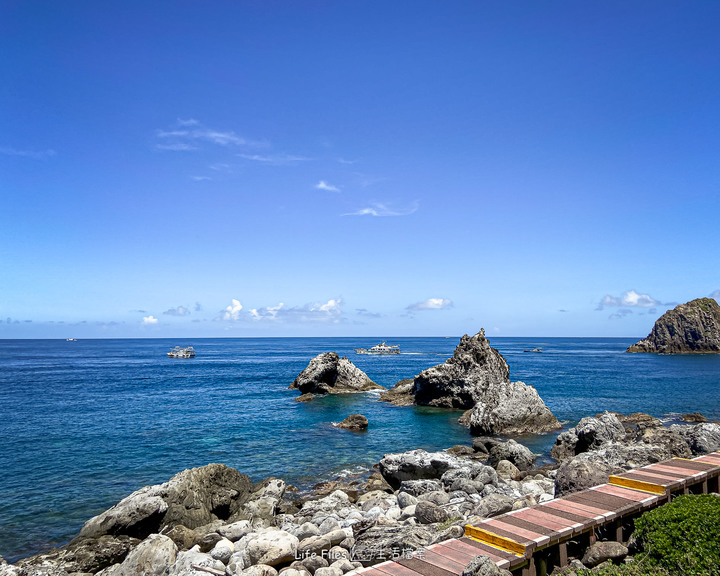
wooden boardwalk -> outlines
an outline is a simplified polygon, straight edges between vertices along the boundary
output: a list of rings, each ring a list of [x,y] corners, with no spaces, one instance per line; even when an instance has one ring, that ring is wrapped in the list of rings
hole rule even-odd
[[[607,483],[541,504],[500,515],[466,527],[464,537],[443,542],[415,552],[412,557],[384,562],[362,570],[362,576],[458,576],[474,556],[487,555],[500,567],[522,576],[543,576],[555,566],[567,565],[568,546],[580,541],[586,545],[593,543],[599,533],[619,541],[624,541],[624,530],[628,535],[632,528],[631,521],[644,511],[669,501],[676,494],[720,492],[720,451],[690,460],[675,458],[610,477]]]

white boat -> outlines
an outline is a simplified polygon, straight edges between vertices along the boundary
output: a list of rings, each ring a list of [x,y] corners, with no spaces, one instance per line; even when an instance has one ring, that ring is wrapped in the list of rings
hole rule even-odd
[[[74,342],[78,340],[74,338],[73,338],[67,338],[66,341],[69,342]]]
[[[168,357],[175,358],[191,358],[195,356],[195,352],[192,346],[185,347],[175,346],[171,351],[167,353]]]
[[[376,354],[380,355],[391,354],[401,354],[399,346],[395,345],[387,345],[385,341],[379,344],[368,349],[364,348],[360,348],[353,350],[358,354]]]

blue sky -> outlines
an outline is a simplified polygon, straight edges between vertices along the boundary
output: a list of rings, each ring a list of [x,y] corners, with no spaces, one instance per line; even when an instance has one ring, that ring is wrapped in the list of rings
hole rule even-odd
[[[496,336],[645,336],[660,313],[677,303],[720,292],[718,193],[720,186],[720,3],[703,1],[591,2],[375,1],[52,1],[7,0],[0,10],[0,338],[53,337],[352,336],[457,335],[485,329]]]

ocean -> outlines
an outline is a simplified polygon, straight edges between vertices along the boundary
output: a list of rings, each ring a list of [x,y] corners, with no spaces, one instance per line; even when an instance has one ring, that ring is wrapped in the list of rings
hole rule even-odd
[[[84,522],[142,486],[164,482],[183,469],[219,462],[235,467],[257,481],[271,475],[304,489],[322,480],[366,471],[386,453],[422,448],[436,450],[471,442],[470,432],[457,423],[460,412],[418,407],[397,407],[377,401],[377,393],[319,398],[307,403],[293,402],[298,393],[287,388],[314,355],[333,350],[348,357],[377,383],[388,387],[450,357],[460,338],[388,338],[388,343],[400,345],[404,354],[389,356],[356,355],[352,349],[378,344],[378,338],[285,338],[77,340],[0,340],[0,554],[9,562],[65,543],[77,534]],[[637,339],[605,338],[490,338],[509,363],[511,378],[534,386],[548,406],[567,428],[583,417],[607,410],[625,413],[640,411],[671,420],[681,413],[699,411],[712,420],[720,420],[720,355],[629,355],[623,351]],[[352,413],[363,413],[370,422],[367,433],[348,432],[331,426]],[[536,452],[547,454],[556,434],[517,438]],[[193,345],[198,355],[192,359],[170,359],[165,354],[175,345]],[[522,351],[542,346],[541,355]]]

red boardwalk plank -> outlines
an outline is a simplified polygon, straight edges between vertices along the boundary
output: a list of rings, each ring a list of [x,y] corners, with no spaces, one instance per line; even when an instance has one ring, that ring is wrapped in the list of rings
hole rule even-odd
[[[707,476],[707,472],[696,469],[689,468],[685,468],[678,466],[673,466],[664,463],[660,464],[655,464],[647,468],[650,470],[654,470],[663,471],[667,473],[672,473],[676,472],[685,476],[686,478],[699,479],[703,478]]]
[[[502,516],[499,516],[494,519],[483,522],[480,527],[496,534],[513,540],[524,545],[529,548],[533,548],[538,544],[542,545],[550,541],[548,536],[540,534],[534,531],[530,531],[513,525],[506,522],[501,521]]]
[[[408,559],[400,559],[395,564],[403,566],[424,576],[457,576],[458,573],[440,567],[433,564],[417,558],[412,558]],[[414,575],[400,574],[396,574],[396,576],[412,576]]]
[[[550,503],[545,503],[538,506],[537,509],[552,515],[583,525],[585,528],[593,524],[592,519],[594,516],[588,513],[580,514],[577,509],[573,509],[573,512],[553,506],[553,507],[547,505]]]
[[[469,550],[450,545],[451,540],[429,546],[428,549],[434,552],[445,556],[458,562],[466,564],[478,553],[473,553],[474,551]]]
[[[397,576],[418,576],[419,573],[396,562],[384,562],[384,563],[376,565],[373,568],[384,575]]]
[[[662,498],[658,495],[653,495],[628,488],[612,485],[602,485],[597,487],[591,488],[591,490],[625,498],[637,502],[647,505],[658,502]]]
[[[710,471],[718,466],[709,462],[698,461],[698,459],[690,460],[676,458],[671,460],[663,461],[661,464],[665,466],[688,468],[700,471]]]
[[[585,505],[578,502],[572,502],[565,499],[559,499],[543,504],[546,506],[586,516],[591,521],[589,525],[593,525],[599,521],[604,520],[610,513],[593,506]]]
[[[363,569],[360,573],[366,576],[386,576],[386,573],[378,570],[373,567]]]
[[[519,528],[533,532],[540,536],[548,536],[551,538],[556,535],[556,531],[554,530],[538,524],[532,521],[530,521],[517,517],[515,513],[507,513],[497,517],[496,520],[510,524]]]
[[[583,491],[564,498],[568,501],[580,503],[595,507],[600,509],[614,517],[624,512],[632,506],[638,506],[637,503],[619,497],[598,493],[594,491]]]
[[[561,535],[570,534],[576,529],[582,528],[582,524],[578,524],[548,513],[536,508],[528,508],[513,514],[514,517],[522,519],[550,529]]]
[[[618,475],[618,476],[623,477],[642,476],[648,478],[644,481],[652,482],[659,485],[671,486],[672,485],[679,485],[684,483],[684,478],[679,479],[668,474],[657,471],[650,471],[644,468],[634,470],[627,473]]]
[[[467,564],[455,559],[447,557],[442,554],[430,549],[426,549],[416,557],[421,560],[455,573],[461,574]]]
[[[688,474],[682,471],[678,468],[672,468],[668,469],[660,464],[654,464],[640,469],[636,472],[649,473],[656,475],[661,475],[667,477],[683,480],[694,474]]]

